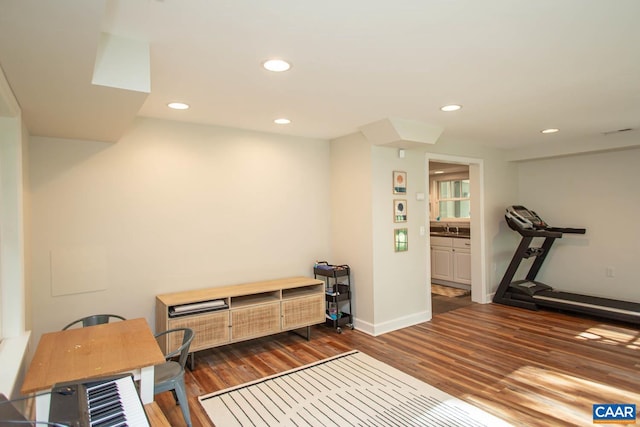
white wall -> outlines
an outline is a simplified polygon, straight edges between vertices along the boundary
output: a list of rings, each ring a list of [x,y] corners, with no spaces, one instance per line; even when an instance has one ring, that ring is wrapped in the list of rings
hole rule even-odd
[[[518,165],[519,203],[535,211],[552,226],[565,227],[585,227],[587,232],[584,236],[566,234],[555,242],[538,275],[537,279],[560,290],[640,302],[640,291],[637,284],[640,273],[640,264],[637,257],[640,252],[640,223],[637,218],[640,205],[640,193],[637,186],[640,181],[640,148],[588,154],[524,162]],[[605,277],[606,267],[614,267],[615,277]],[[513,232],[513,249],[519,240],[519,236]],[[527,271],[521,268],[516,279],[521,278]]]
[[[367,328],[374,323],[373,241],[372,236],[372,191],[371,178],[372,174],[371,145],[358,133],[331,141],[331,204],[325,208],[331,210],[331,241],[333,258],[326,261],[335,264],[348,264],[351,269],[352,299],[352,310],[355,317],[355,325],[358,329]]]
[[[420,225],[428,229],[428,201],[416,201],[416,193],[423,192],[428,200],[427,159],[431,156],[442,159],[458,156],[476,161],[471,171],[476,185],[483,188],[483,205],[476,199],[472,208],[482,212],[476,216],[483,229],[482,236],[475,238],[472,249],[478,254],[474,261],[474,279],[477,275],[484,283],[485,290],[474,295],[474,301],[488,302],[501,277],[500,266],[507,265],[512,254],[510,246],[510,231],[501,227],[505,208],[517,198],[517,177],[515,164],[506,161],[504,151],[479,146],[475,143],[442,138],[435,144],[405,150],[405,160],[398,157],[397,148],[372,145],[361,132],[331,141],[333,182],[332,189],[332,244],[334,254],[341,254],[339,261],[351,264],[354,275],[358,275],[354,294],[356,327],[373,335],[408,326],[429,319],[431,314],[428,290],[429,264],[429,235],[420,236]],[[393,223],[393,196],[391,188],[393,170],[403,170],[408,172],[408,208],[409,252],[395,253],[393,249],[393,229],[402,225]]]
[[[28,195],[25,186],[25,173],[28,156],[27,145],[28,135],[22,123],[20,108],[0,68],[0,342],[0,392],[11,398],[17,397],[26,364],[26,353],[28,348],[30,333],[26,330],[28,326],[27,313],[29,303],[26,288],[26,269],[27,263],[25,237],[27,218]]]
[[[114,312],[129,318],[144,317],[153,325],[154,299],[156,294],[298,275],[311,275],[314,259],[330,258],[329,213],[329,143],[324,141],[140,118],[122,139],[114,144],[35,137],[31,139],[32,238],[34,331],[36,335],[61,328],[68,322],[91,313]],[[70,282],[86,283],[87,288],[104,286],[105,290],[52,296],[52,281],[63,288]]]
[[[353,307],[356,328],[373,335],[377,335],[395,329],[427,320],[426,263],[426,248],[423,237],[419,236],[419,227],[426,222],[426,201],[416,202],[415,192],[425,192],[424,154],[407,150],[405,159],[399,159],[396,148],[374,146],[360,133],[356,133],[331,141],[332,175],[331,204],[332,220],[332,252],[336,259],[329,262],[350,264],[352,273],[353,293]],[[402,170],[408,173],[408,192],[407,196],[393,195],[392,190],[392,174],[393,170]],[[395,253],[393,229],[409,228],[409,252]],[[408,199],[408,223],[393,223],[393,199]]]
[[[24,198],[23,183],[23,149],[21,136],[20,119],[0,117],[0,186],[1,190],[0,201],[0,281],[2,285],[2,296],[0,300],[2,309],[2,336],[9,337],[18,335],[25,330],[24,263],[24,217],[23,202]]]
[[[25,146],[21,130],[21,120],[17,118],[0,117],[0,320],[0,393],[13,398],[19,396],[19,389],[25,370],[26,354],[28,347],[30,334],[26,331],[26,312],[27,308],[25,274],[26,265],[24,235],[25,226],[24,205],[25,197],[23,185],[23,162],[26,157]]]
[[[533,207],[552,224],[586,226],[589,232],[583,239],[562,239],[542,270],[541,280],[579,283],[580,291],[602,295],[605,282],[608,296],[638,300],[630,286],[639,273],[632,259],[637,252],[638,225],[633,216],[639,202],[633,186],[638,180],[639,149],[516,163],[507,161],[505,152],[443,137],[437,144],[406,150],[406,159],[398,159],[396,148],[373,146],[359,133],[330,142],[140,118],[126,136],[116,144],[43,138],[31,138],[32,244],[32,277],[34,328],[37,334],[62,327],[66,322],[86,314],[101,311],[114,311],[129,317],[144,316],[152,323],[155,294],[300,274],[310,275],[312,262],[321,259],[353,266],[355,316],[365,331],[375,334],[403,326],[430,314],[425,287],[428,275],[428,236],[419,236],[419,226],[428,226],[426,202],[415,201],[415,192],[428,192],[425,166],[427,157],[457,156],[482,160],[484,198],[482,247],[486,255],[482,262],[488,295],[496,288],[520,238],[504,224],[504,207],[519,203]],[[107,290],[58,296],[51,296],[52,273],[73,278],[73,268],[51,264],[51,255],[87,252]],[[393,238],[391,172],[396,169],[408,171],[409,253],[393,253]],[[617,277],[604,280],[604,268],[613,266]],[[589,266],[578,274],[567,265]],[[575,214],[575,224],[563,221]],[[625,233],[612,232],[626,226]]]
[[[374,330],[376,335],[385,332],[429,320],[428,299],[427,261],[429,257],[426,244],[428,200],[416,201],[416,193],[427,194],[424,156],[417,150],[405,150],[405,158],[399,158],[397,148],[378,146],[372,146],[373,180],[373,266],[375,287],[374,292],[375,325]],[[393,199],[407,199],[407,223],[393,223]],[[394,170],[407,172],[407,195],[395,195],[392,190]],[[394,232],[395,228],[408,228],[408,252],[394,252]],[[425,235],[420,235],[420,226],[425,227]]]

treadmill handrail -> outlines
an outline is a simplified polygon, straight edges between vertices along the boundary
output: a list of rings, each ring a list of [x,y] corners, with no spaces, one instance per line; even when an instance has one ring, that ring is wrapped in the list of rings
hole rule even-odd
[[[534,237],[557,238],[562,238],[562,232],[556,231],[543,230],[529,229],[519,229],[518,231],[521,235],[525,236]]]
[[[532,237],[541,237],[562,238],[562,234],[566,233],[575,234],[585,234],[587,229],[583,228],[550,227],[540,228],[523,228],[518,223],[505,214],[505,219],[510,228],[516,231],[523,236]]]
[[[541,237],[562,238],[562,232],[558,231],[553,231],[549,228],[545,229],[525,228],[519,227],[512,219],[507,216],[505,216],[506,221],[510,228],[516,231],[523,236],[528,237]]]
[[[583,228],[575,228],[555,227],[548,227],[546,230],[563,233],[572,234],[585,234],[587,229]]]

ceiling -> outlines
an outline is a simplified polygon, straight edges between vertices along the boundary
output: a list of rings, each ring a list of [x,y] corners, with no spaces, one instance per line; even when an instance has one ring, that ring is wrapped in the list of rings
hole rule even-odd
[[[569,144],[601,136],[605,132],[640,127],[640,0],[569,0],[327,0],[320,2],[301,0],[0,0],[0,64],[22,111],[24,121],[33,135],[115,141],[137,116],[223,126],[315,138],[330,139],[357,132],[361,126],[387,118],[417,121],[444,128],[443,136],[504,148],[519,148],[539,144]],[[101,32],[149,45],[150,92],[91,84]],[[291,61],[292,69],[281,74],[265,71],[260,63],[273,56]],[[189,111],[174,111],[165,107],[172,100],[191,104]],[[462,104],[462,111],[443,113],[439,107],[452,103]],[[275,125],[273,119],[285,116],[293,122],[288,125]],[[546,128],[560,128],[560,132],[544,136],[539,132]]]

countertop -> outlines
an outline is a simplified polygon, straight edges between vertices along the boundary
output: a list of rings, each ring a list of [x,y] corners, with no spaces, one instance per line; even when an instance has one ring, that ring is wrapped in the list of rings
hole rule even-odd
[[[457,233],[453,232],[430,232],[431,237],[432,236],[443,237],[455,238],[464,239],[470,239],[470,234],[461,232]]]
[[[471,230],[468,224],[460,225],[453,225],[444,223],[446,224],[431,225],[430,230],[430,235],[440,237],[448,237],[455,238],[470,239]]]

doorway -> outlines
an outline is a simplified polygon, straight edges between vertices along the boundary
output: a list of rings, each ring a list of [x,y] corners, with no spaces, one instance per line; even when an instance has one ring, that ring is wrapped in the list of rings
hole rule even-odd
[[[431,160],[429,164],[429,228],[431,240],[430,256],[431,268],[431,301],[432,315],[442,314],[471,304],[470,206],[470,192],[469,165],[465,164],[441,162]]]
[[[483,163],[482,159],[426,153],[426,188],[429,188],[429,207],[427,229],[431,231],[431,225],[440,226],[440,231],[453,230],[460,232],[466,229],[470,233],[466,242],[469,249],[467,257],[469,286],[457,286],[470,290],[470,296],[462,295],[462,299],[458,296],[443,301],[440,295],[432,297],[431,280],[434,267],[431,255],[427,258],[427,293],[429,297],[432,316],[473,302],[482,303],[487,303],[484,259],[486,259],[483,246],[484,236],[484,214]],[[433,176],[436,170],[451,178],[440,181],[450,181],[451,188],[461,188],[460,185],[468,185],[469,198],[458,192],[450,200],[446,200],[442,207],[446,211],[446,218],[464,217],[468,218],[460,218],[449,221],[442,221],[444,217],[438,218],[439,209],[433,206],[434,200],[432,196],[437,188],[433,186]],[[428,253],[431,254],[432,242],[432,233],[428,233],[428,241],[429,248]],[[450,284],[452,288],[456,288],[456,283],[449,283],[445,281],[444,284]],[[434,243],[443,242],[433,237]],[[463,184],[459,181],[469,180]],[[458,239],[464,236],[453,236]],[[460,244],[461,239],[455,243]],[[443,237],[447,234],[436,237]]]
[[[441,314],[474,304],[471,300],[470,292],[466,291],[460,294],[451,293],[451,291],[455,291],[458,289],[431,283],[431,303],[432,317]]]

